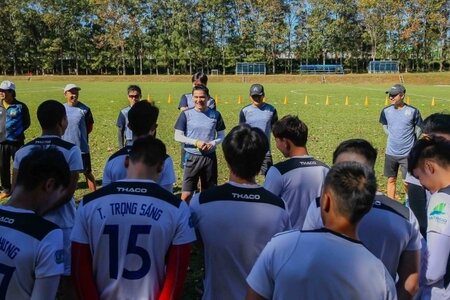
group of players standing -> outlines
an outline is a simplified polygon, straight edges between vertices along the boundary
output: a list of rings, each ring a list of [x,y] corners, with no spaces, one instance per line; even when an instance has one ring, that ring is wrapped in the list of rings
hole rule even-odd
[[[64,90],[68,105],[49,99],[38,106],[37,115],[43,135],[19,148],[14,156],[12,194],[0,212],[0,299],[55,299],[60,277],[59,299],[176,299],[181,297],[193,241],[200,240],[204,250],[205,273],[203,299],[397,299],[411,299],[415,296],[424,299],[450,299],[444,278],[450,249],[450,228],[448,224],[450,193],[450,114],[432,114],[423,123],[406,121],[418,119],[411,112],[412,107],[402,102],[406,91],[394,86],[389,91],[394,113],[383,111],[380,120],[388,134],[388,143],[392,141],[392,131],[399,132],[409,126],[412,135],[419,124],[425,137],[412,144],[408,159],[408,169],[432,195],[429,206],[427,237],[422,237],[416,217],[410,209],[378,192],[374,172],[377,152],[367,140],[355,139],[342,142],[333,153],[333,165],[330,169],[307,152],[308,126],[296,116],[288,115],[278,120],[276,109],[264,101],[264,87],[257,83],[250,87],[251,103],[241,110],[238,124],[225,136],[225,124],[208,92],[206,75],[198,73],[192,77],[193,91],[181,97],[179,108],[181,112],[175,124],[175,140],[183,144],[183,179],[181,199],[173,195],[174,174],[172,161],[163,142],[156,138],[158,108],[147,101],[139,101],[142,93],[138,85],[128,87],[129,106],[121,111],[117,120],[119,144],[122,148],[111,156],[105,165],[102,188],[95,191],[95,181],[88,167],[88,148],[81,147],[92,127],[93,119],[89,109],[78,100],[79,87],[70,83]],[[221,144],[229,172],[229,181],[217,187],[217,161],[215,150]],[[77,209],[73,198],[79,172],[84,172],[92,193],[83,197]],[[272,166],[270,139],[273,134],[277,148],[287,159]],[[0,85],[0,98],[13,87],[11,81]],[[387,169],[398,167],[400,159],[394,154]],[[264,187],[256,183],[257,174],[266,175]],[[79,142],[63,139],[69,133]],[[200,179],[201,192],[194,194]],[[402,119],[394,114],[403,112]],[[404,123],[391,123],[399,119]]]

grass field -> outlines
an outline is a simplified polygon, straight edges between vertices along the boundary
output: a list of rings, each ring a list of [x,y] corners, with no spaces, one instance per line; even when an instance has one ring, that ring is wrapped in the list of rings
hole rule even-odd
[[[310,154],[330,165],[332,152],[339,143],[345,139],[358,137],[367,139],[375,145],[379,152],[376,168],[380,190],[385,191],[385,180],[382,175],[386,137],[378,121],[381,109],[385,106],[385,91],[392,85],[398,82],[398,75],[365,76],[346,75],[327,77],[327,82],[322,84],[319,76],[274,76],[256,77],[219,76],[210,78],[209,89],[218,102],[217,106],[223,117],[228,130],[237,125],[240,108],[249,103],[248,90],[252,83],[262,82],[265,88],[267,101],[277,107],[279,117],[289,114],[298,115],[309,127],[308,149]],[[173,139],[173,127],[179,113],[177,107],[180,95],[190,91],[190,76],[168,77],[145,77],[58,77],[8,78],[17,84],[17,98],[28,103],[32,117],[32,126],[26,133],[27,141],[40,135],[40,131],[36,116],[36,109],[40,102],[47,99],[55,99],[64,102],[63,88],[66,83],[76,83],[81,87],[80,100],[89,106],[93,112],[95,123],[90,139],[93,172],[97,180],[101,182],[103,167],[106,160],[117,149],[116,128],[115,123],[119,110],[127,105],[126,91],[127,85],[136,83],[141,86],[145,98],[149,97],[160,107],[160,115],[158,125],[158,137],[166,143],[168,151],[174,161],[177,174],[176,192],[180,192],[182,173],[178,166],[180,162],[179,145]],[[424,118],[433,112],[450,111],[450,72],[437,74],[405,74],[405,84],[411,104],[420,110]],[[192,273],[189,279],[186,299],[197,299],[194,281],[199,281],[202,276],[198,273]],[[219,152],[219,183],[226,182],[228,175],[220,149]],[[79,188],[76,193],[76,199],[87,193],[84,180],[80,180]],[[272,139],[274,163],[283,160],[282,156],[276,149]],[[434,96],[436,106],[431,105]],[[367,96],[369,105],[364,105]],[[309,101],[305,105],[305,96]],[[348,105],[344,104],[348,96]],[[237,103],[240,96],[241,104]],[[327,95],[329,102],[326,106]],[[172,100],[169,104],[169,95]]]

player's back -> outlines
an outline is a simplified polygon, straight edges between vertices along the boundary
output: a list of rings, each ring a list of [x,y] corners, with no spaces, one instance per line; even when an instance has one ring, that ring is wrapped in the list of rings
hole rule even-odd
[[[365,246],[376,256],[383,262],[393,278],[395,278],[401,255],[405,251],[416,251],[421,249],[421,237],[418,222],[416,218],[410,209],[380,193],[376,195],[372,209],[362,219],[358,228],[358,235]]]
[[[276,195],[281,197],[286,203],[288,208],[292,228],[296,228],[301,229],[305,220],[309,205],[318,197],[320,197],[322,190],[326,174],[328,173],[329,167],[310,156],[303,156],[299,157],[293,157],[278,163],[270,168],[266,176],[264,187]]]
[[[109,157],[106,163],[104,168],[102,182],[102,186],[105,186],[113,182],[120,180],[125,179],[127,175],[127,169],[125,165],[128,156],[131,150],[131,144],[122,148]],[[172,158],[167,154],[164,163],[163,168],[157,181],[158,184],[170,192],[172,192],[174,184],[176,180],[174,171],[173,162]]]
[[[279,234],[270,241],[258,260],[263,260],[263,264],[258,263],[247,280],[260,287],[264,279],[259,276],[253,277],[253,274],[267,274],[267,278],[271,278],[275,281],[273,289],[272,299],[395,299],[395,289],[394,284],[383,264],[358,241],[327,229],[322,229],[315,231],[307,231],[301,232],[297,230]],[[255,272],[263,265],[267,267],[267,273]]]
[[[190,213],[186,203],[163,189],[155,183],[150,181],[122,180],[111,184],[95,192],[84,197],[77,212],[77,216],[72,236],[72,240],[79,243],[89,244],[92,252],[93,266],[96,283],[102,299],[123,299],[134,298],[157,299],[162,287],[165,274],[165,257],[170,246],[190,243],[195,240],[195,234],[192,228],[188,225]]]
[[[190,206],[193,216],[194,223],[199,231],[204,245],[205,253],[205,274],[203,299],[241,299],[245,298],[246,286],[245,279],[259,254],[270,239],[274,234],[290,228],[288,215],[283,201],[263,188],[257,185],[240,185],[236,183],[227,183],[221,186],[207,190],[194,197],[191,201]]]
[[[377,257],[381,260],[386,267],[393,278],[396,278],[396,274],[401,254],[405,251],[413,251],[421,249],[421,237],[418,222],[416,218],[410,209],[387,197],[381,193],[377,193],[372,208],[361,220],[358,227],[358,236],[365,246]],[[304,230],[318,229],[324,226],[320,217],[320,198],[309,206],[307,218],[303,227]]]
[[[0,299],[12,299],[17,300],[26,299],[30,299],[36,278],[42,278],[62,275],[64,271],[64,263],[63,236],[61,231],[58,226],[42,218],[31,211],[3,205],[0,209],[0,272],[1,276],[0,285]]]

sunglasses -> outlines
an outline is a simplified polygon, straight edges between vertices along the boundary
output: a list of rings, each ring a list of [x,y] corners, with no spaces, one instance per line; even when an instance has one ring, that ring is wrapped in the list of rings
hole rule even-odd
[[[400,94],[389,94],[390,99],[391,98],[394,98],[398,95]]]
[[[140,95],[128,95],[129,98],[140,98]]]

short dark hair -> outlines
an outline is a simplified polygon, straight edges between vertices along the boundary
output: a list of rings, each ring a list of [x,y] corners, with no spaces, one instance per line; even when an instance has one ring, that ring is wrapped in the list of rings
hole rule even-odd
[[[155,127],[156,125],[159,114],[159,109],[153,104],[146,100],[142,100],[134,104],[130,109],[128,113],[128,121],[129,127],[133,133],[134,136],[138,136],[147,135],[151,129]]]
[[[411,150],[408,159],[408,170],[412,175],[414,169],[418,167],[421,162],[425,159],[432,159],[436,161],[440,166],[450,166],[450,141],[442,137],[436,136],[428,136],[418,140]]]
[[[22,159],[19,166],[16,184],[18,186],[23,186],[26,191],[32,191],[43,182],[49,179],[55,179],[55,187],[63,186],[64,188],[68,187],[71,179],[71,175],[69,166],[63,154],[55,148],[49,148],[45,149],[35,146],[29,154]]]
[[[242,178],[249,179],[257,175],[261,168],[265,156],[269,149],[269,146],[267,138],[262,130],[258,128],[252,127],[246,124],[242,124],[233,128],[224,139],[222,146],[225,159],[233,173]]]
[[[37,113],[37,117],[40,125],[42,129],[54,129],[66,116],[66,111],[64,105],[56,100],[49,99],[43,102],[38,106]]]
[[[429,116],[423,121],[422,125],[422,129],[423,133],[428,134],[439,133],[446,134],[450,134],[450,114],[442,113],[434,113]]]
[[[283,138],[288,139],[296,146],[301,147],[305,147],[307,142],[308,134],[308,129],[307,125],[296,116],[291,115],[287,115],[273,124],[272,130],[274,137],[279,138]]]
[[[337,211],[343,216],[352,224],[357,224],[361,219],[372,207],[377,188],[376,178],[373,170],[362,164],[357,162],[342,162],[332,166],[325,179],[324,190],[330,190],[335,200]]]
[[[369,163],[371,168],[374,168],[377,156],[377,150],[367,141],[363,139],[351,139],[344,141],[338,146],[333,153],[333,164],[335,163],[338,156],[343,153],[355,153],[363,156]]]
[[[192,94],[194,94],[194,91],[199,90],[201,90],[205,92],[207,97],[209,97],[209,89],[204,85],[195,85],[192,90]]]
[[[141,88],[137,85],[129,85],[127,89],[127,93],[129,93],[131,91],[136,91],[140,94],[138,95],[142,95]]]
[[[192,77],[192,83],[197,82],[201,84],[206,86],[208,81],[208,77],[205,73],[201,72],[196,72]]]
[[[129,157],[130,161],[135,163],[139,161],[150,167],[159,165],[157,164],[163,164],[163,163],[167,156],[165,144],[160,140],[152,136],[145,136],[134,141],[130,152]]]

